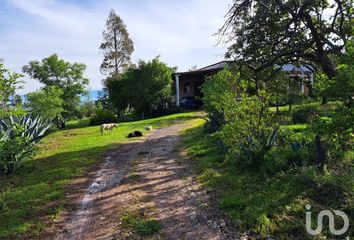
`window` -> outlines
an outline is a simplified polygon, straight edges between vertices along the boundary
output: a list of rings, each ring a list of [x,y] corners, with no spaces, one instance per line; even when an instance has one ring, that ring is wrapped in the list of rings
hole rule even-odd
[[[189,83],[185,83],[184,86],[184,93],[190,93],[190,84]]]

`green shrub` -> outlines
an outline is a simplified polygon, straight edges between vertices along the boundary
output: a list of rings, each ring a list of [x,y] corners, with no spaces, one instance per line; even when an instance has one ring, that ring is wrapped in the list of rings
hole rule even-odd
[[[150,219],[152,220],[142,220],[138,221],[134,228],[137,233],[141,236],[148,236],[158,232],[161,228],[161,227],[158,221],[154,219]]]
[[[330,117],[316,117],[312,122],[312,129],[317,133],[323,135],[321,134],[325,134],[329,132],[331,127],[332,127],[333,121],[334,120]]]
[[[8,119],[11,116],[15,117],[19,117],[19,118],[27,114],[27,110],[24,109],[21,105],[17,105],[17,106],[12,108],[6,109],[0,109],[0,118],[4,119]]]
[[[312,104],[310,105],[311,104],[307,105],[303,105],[299,106],[293,110],[292,115],[292,121],[294,124],[303,123],[307,123],[311,121],[319,112],[319,110],[317,106]]]
[[[280,147],[274,148],[268,152],[265,156],[261,166],[262,171],[267,174],[274,174],[279,171],[288,169],[295,165],[298,166],[303,166],[307,165],[309,160],[308,151],[307,147],[302,147],[294,148],[290,146],[286,147]]]
[[[62,89],[56,86],[47,86],[35,92],[29,93],[27,96],[27,101],[26,105],[30,110],[31,114],[35,116],[40,116],[45,119],[52,120],[57,116],[61,116],[64,110],[63,107],[64,102],[62,98],[63,93]]]
[[[353,147],[353,136],[354,108],[339,107],[336,110],[328,112],[327,111],[328,115],[320,117],[320,116],[314,118],[311,125],[311,130],[316,134],[320,136],[323,146],[326,151],[326,162],[334,166],[343,166],[351,161],[345,163],[347,158],[345,156],[347,152],[352,151]]]
[[[147,236],[152,235],[158,232],[161,228],[161,226],[159,222],[155,219],[143,219],[141,216],[129,213],[124,215],[121,219],[122,223],[127,227],[132,229],[141,236]]]
[[[29,139],[25,137],[20,137],[23,131],[17,130],[12,137],[4,141],[0,141],[0,172],[7,174],[13,173],[17,170],[22,166],[22,162],[31,158],[35,151],[34,144],[29,142]]]
[[[224,69],[224,70],[210,77],[203,85],[201,90],[204,96],[203,99],[204,107],[208,114],[206,123],[205,127],[207,131],[212,132],[219,131],[225,123],[225,117],[224,115],[225,109],[229,107],[230,102],[234,101],[238,97],[240,90],[240,84],[241,80],[239,74],[234,71],[230,69]]]
[[[118,121],[117,117],[116,116],[113,112],[108,110],[98,109],[95,113],[93,117],[90,118],[90,124],[91,126],[95,125],[99,125],[107,123],[114,123]]]
[[[273,148],[268,152],[266,153],[262,162],[261,163],[261,168],[263,173],[268,174],[274,174],[279,171],[284,170],[287,166],[287,160],[284,153],[288,151],[282,148]]]
[[[270,150],[274,144],[279,127],[273,120],[273,115],[270,111],[268,106],[267,97],[264,91],[259,91],[258,96],[250,97],[246,95],[242,95],[242,100],[236,101],[228,107],[225,111],[225,117],[226,123],[223,128],[220,135],[224,143],[229,149],[230,156],[236,160],[236,163],[242,167],[254,167],[259,168],[261,164],[260,164],[266,152]]]

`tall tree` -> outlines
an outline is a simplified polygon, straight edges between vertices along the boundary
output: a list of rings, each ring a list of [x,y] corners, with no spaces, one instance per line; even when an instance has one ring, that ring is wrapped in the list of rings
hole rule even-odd
[[[134,50],[133,43],[129,36],[126,26],[121,18],[117,15],[113,9],[112,9],[109,14],[108,18],[106,22],[106,30],[103,31],[103,38],[104,40],[99,49],[103,52],[104,58],[100,68],[102,73],[110,75],[116,75],[120,73],[122,69],[127,68],[130,63],[130,59],[131,55]]]
[[[349,39],[353,38],[353,0],[336,0],[332,1],[324,0],[234,0],[234,1],[228,13],[226,22],[219,32],[230,45],[227,53],[227,57],[232,57],[238,60],[239,63],[247,66],[258,72],[275,64],[281,64],[285,62],[305,62],[313,65],[320,66],[324,73],[330,78],[335,77],[337,73],[334,56],[342,54],[345,46]]]
[[[86,68],[85,64],[78,63],[71,63],[59,58],[57,54],[54,54],[50,56],[41,60],[40,62],[36,60],[31,62],[23,67],[23,72],[28,74],[31,77],[37,80],[46,86],[55,86],[61,89],[63,93],[61,97],[63,98],[64,103],[63,107],[66,115],[72,116],[77,112],[77,108],[80,102],[80,95],[84,94],[86,87],[89,83],[88,79],[84,77],[84,72]]]
[[[150,61],[145,61],[141,60],[138,62],[138,66],[133,66],[127,69],[124,73],[114,77],[107,78],[107,90],[110,100],[116,109],[120,112],[129,106],[133,108],[138,114],[142,114],[142,116],[151,116],[154,109],[159,109],[164,107],[172,101],[172,75],[175,70],[169,67],[157,58]]]

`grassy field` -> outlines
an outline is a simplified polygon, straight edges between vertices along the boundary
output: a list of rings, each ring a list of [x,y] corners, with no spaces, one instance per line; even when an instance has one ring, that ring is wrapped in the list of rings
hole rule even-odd
[[[69,123],[67,129],[52,133],[46,137],[40,142],[37,156],[31,161],[25,162],[24,167],[14,174],[9,176],[0,176],[0,239],[9,239],[20,238],[24,236],[28,238],[40,234],[44,227],[43,223],[40,219],[54,219],[58,217],[64,206],[66,189],[68,182],[84,173],[85,169],[94,163],[106,152],[118,146],[122,143],[129,141],[126,137],[128,133],[134,130],[139,130],[145,133],[144,126],[151,126],[157,128],[181,122],[188,121],[195,118],[195,113],[182,113],[164,117],[134,122],[121,123],[118,127],[111,135],[107,133],[103,136],[100,135],[98,126],[88,127],[88,120],[85,120]]]
[[[216,134],[205,134],[203,126],[203,120],[199,120],[193,128],[186,130],[182,136],[182,147],[187,153],[186,161],[194,165],[198,175],[198,180],[204,184],[218,196],[219,207],[224,211],[235,226],[242,231],[252,231],[263,236],[274,235],[279,239],[315,239],[307,234],[305,228],[305,207],[307,203],[318,209],[340,209],[349,214],[353,211],[353,202],[346,203],[347,199],[353,200],[352,196],[345,196],[341,194],[343,189],[349,193],[353,190],[354,185],[352,175],[336,175],[329,171],[319,174],[314,167],[293,167],[287,170],[281,171],[269,176],[265,176],[256,172],[239,171],[231,159],[218,147]],[[298,125],[281,126],[284,128],[302,130],[307,128],[306,124]],[[323,235],[330,235],[328,229],[324,229]]]

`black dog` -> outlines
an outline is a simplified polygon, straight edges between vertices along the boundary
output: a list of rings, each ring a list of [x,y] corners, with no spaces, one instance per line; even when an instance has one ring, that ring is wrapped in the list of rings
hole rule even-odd
[[[134,132],[128,134],[128,138],[139,137],[143,136],[142,132],[138,131],[134,131]]]

